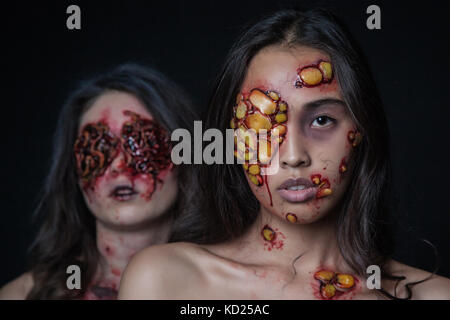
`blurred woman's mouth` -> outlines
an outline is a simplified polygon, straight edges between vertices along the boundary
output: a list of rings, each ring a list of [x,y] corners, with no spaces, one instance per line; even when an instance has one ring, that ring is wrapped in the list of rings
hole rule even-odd
[[[112,191],[110,195],[110,197],[117,201],[121,201],[121,202],[130,200],[138,193],[132,187],[123,185],[120,185],[115,187]]]
[[[310,180],[302,178],[296,179],[289,179],[285,181],[278,187],[277,191],[281,197],[285,200],[289,202],[298,203],[305,202],[315,197],[317,190],[317,186],[313,184]]]

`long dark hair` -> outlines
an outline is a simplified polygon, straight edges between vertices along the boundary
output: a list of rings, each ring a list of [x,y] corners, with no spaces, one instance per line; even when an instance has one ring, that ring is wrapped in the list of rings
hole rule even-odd
[[[244,32],[231,49],[216,83],[209,105],[205,128],[218,128],[223,132],[228,128],[235,99],[240,90],[252,58],[263,48],[273,45],[292,47],[305,46],[321,50],[330,56],[334,71],[344,99],[353,117],[357,128],[363,134],[363,139],[356,152],[353,180],[343,200],[337,224],[337,239],[341,254],[350,267],[360,276],[365,277],[367,266],[375,264],[382,268],[394,250],[390,221],[391,171],[388,126],[380,97],[364,55],[346,28],[333,14],[326,10],[314,9],[305,11],[289,10],[279,11],[251,26]],[[239,164],[204,166],[198,168],[196,185],[202,190],[194,191],[197,196],[193,196],[190,203],[194,206],[187,207],[176,225],[173,239],[206,243],[217,243],[240,236],[254,222],[259,210],[259,203],[251,191]],[[398,281],[404,278],[392,277]],[[209,186],[214,183],[214,189]]]
[[[129,93],[139,99],[157,121],[170,132],[180,127],[190,130],[195,116],[189,100],[183,90],[157,71],[135,64],[125,64],[85,82],[69,97],[60,114],[54,139],[54,147],[51,168],[45,182],[39,202],[35,212],[35,218],[41,225],[36,238],[30,249],[30,265],[34,280],[34,286],[28,295],[27,299],[52,299],[77,298],[84,294],[97,269],[100,256],[96,244],[95,218],[87,207],[78,184],[73,149],[81,116],[98,97],[109,90],[114,90]],[[83,273],[81,290],[66,290],[66,268],[73,264],[79,265]],[[188,177],[186,167],[182,170],[177,170],[179,191],[177,201],[168,214],[176,214],[183,205],[186,181]]]

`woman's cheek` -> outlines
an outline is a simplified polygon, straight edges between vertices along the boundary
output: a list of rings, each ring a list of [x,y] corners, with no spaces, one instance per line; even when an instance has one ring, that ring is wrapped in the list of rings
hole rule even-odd
[[[173,184],[176,184],[176,176],[173,164],[170,164],[168,168],[166,168],[161,171],[155,176],[150,175],[146,174],[141,174],[136,177],[135,183],[139,190],[144,190],[140,195],[143,200],[147,202],[152,201],[153,197],[152,197],[155,193],[160,192],[157,197],[159,200],[166,195],[164,195],[163,189],[170,188],[174,188]]]
[[[85,199],[88,205],[97,205],[103,203],[106,197],[105,193],[106,187],[109,182],[108,175],[103,175],[92,179],[91,183],[88,187],[84,182],[80,181],[79,185],[83,193]]]
[[[350,128],[339,135],[340,139],[331,143],[324,148],[328,153],[322,153],[316,158],[320,159],[320,167],[314,171],[310,178],[319,188],[315,198],[310,205],[315,211],[327,210],[337,204],[343,197],[347,189],[351,179],[351,174],[355,165],[354,161],[355,149],[361,141],[361,137],[356,133],[357,139],[354,138],[355,129]]]

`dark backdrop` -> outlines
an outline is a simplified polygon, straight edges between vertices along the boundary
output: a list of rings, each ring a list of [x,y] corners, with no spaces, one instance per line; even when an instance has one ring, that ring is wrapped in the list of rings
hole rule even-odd
[[[448,157],[449,119],[449,67],[447,45],[449,38],[448,1],[261,1],[226,1],[151,1],[133,2],[65,1],[21,3],[12,9],[2,10],[2,18],[8,22],[2,50],[6,55],[3,73],[5,94],[2,99],[3,123],[7,125],[2,141],[1,171],[0,286],[26,270],[26,251],[32,240],[36,228],[29,222],[40,187],[48,169],[51,155],[51,140],[61,106],[67,96],[80,80],[123,62],[134,61],[155,67],[183,86],[192,96],[199,110],[203,110],[211,89],[211,84],[220,67],[229,48],[244,26],[261,15],[290,5],[325,6],[332,8],[348,26],[361,45],[368,58],[385,104],[392,137],[392,150],[395,179],[394,184],[399,210],[396,217],[400,224],[397,234],[397,246],[395,258],[410,265],[432,271],[435,263],[432,249],[418,239],[427,239],[435,245],[439,253],[441,265],[440,274],[450,277],[450,225]],[[81,8],[82,30],[69,32],[66,27],[66,9],[69,4],[78,4]],[[381,6],[382,29],[373,31],[366,29],[366,9],[371,3]]]

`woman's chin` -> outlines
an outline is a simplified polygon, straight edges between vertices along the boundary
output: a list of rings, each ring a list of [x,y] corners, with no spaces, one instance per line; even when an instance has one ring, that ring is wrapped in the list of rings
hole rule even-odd
[[[273,206],[269,206],[271,204],[264,199],[258,199],[260,203],[264,204],[265,209],[272,214],[277,216],[290,223],[295,224],[309,224],[314,223],[326,216],[328,210],[326,205],[317,206],[316,199],[306,202],[299,204],[295,204],[284,201],[281,199],[274,199]]]
[[[114,228],[135,228],[144,227],[153,221],[159,218],[159,214],[155,213],[150,210],[145,210],[141,207],[131,206],[116,208],[110,211],[103,214],[97,214],[95,215],[97,219]]]

